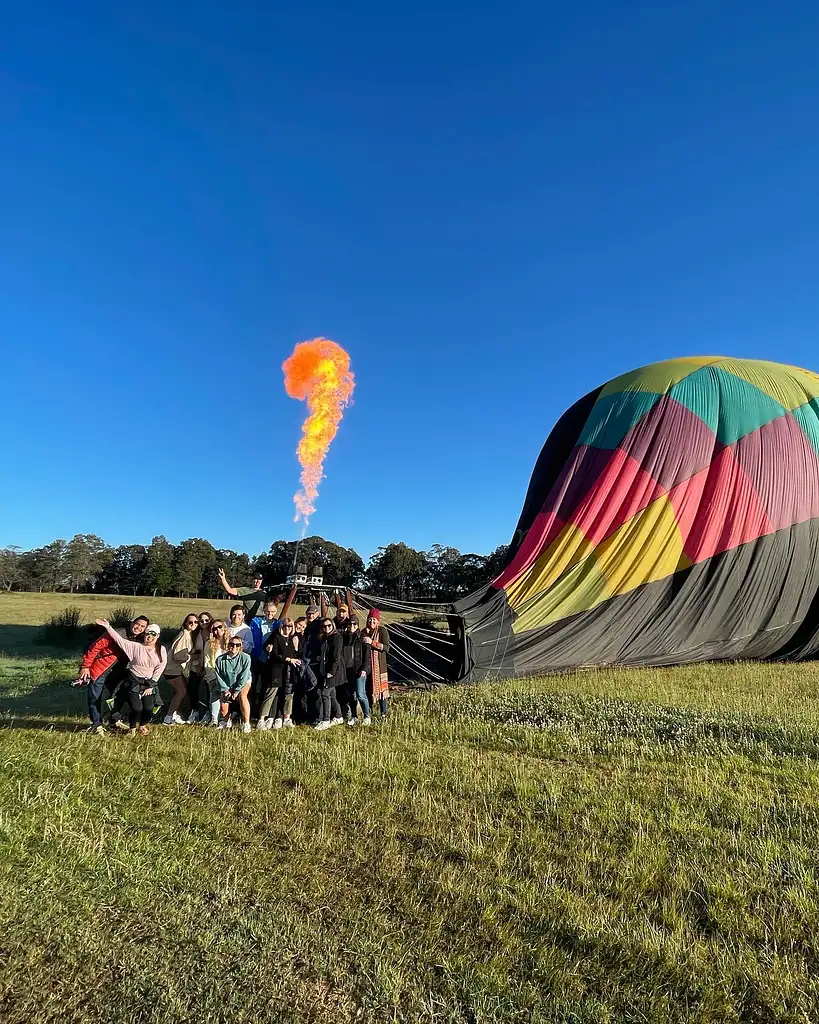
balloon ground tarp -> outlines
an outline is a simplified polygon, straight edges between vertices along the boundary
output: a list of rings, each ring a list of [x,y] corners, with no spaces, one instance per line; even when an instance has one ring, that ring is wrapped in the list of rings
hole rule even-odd
[[[700,356],[662,362],[623,375],[582,398],[561,417],[548,438],[535,467],[505,569],[487,588],[459,602],[452,610],[464,625],[463,677],[475,679],[603,665],[654,666],[718,659],[805,659],[819,652],[819,374],[771,362]]]

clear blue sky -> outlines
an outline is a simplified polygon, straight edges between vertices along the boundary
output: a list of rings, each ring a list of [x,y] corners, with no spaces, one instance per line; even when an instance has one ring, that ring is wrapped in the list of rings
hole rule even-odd
[[[537,453],[557,417],[574,399],[618,373],[657,359],[708,352],[771,358],[819,369],[819,7],[813,2],[430,3],[103,2],[24,4],[4,9],[0,54],[0,181],[3,251],[0,267],[5,502],[0,509],[0,544],[36,545],[77,532],[96,532],[112,544],[194,536],[253,553],[294,532],[291,499],[299,478],[294,453],[304,408],[284,395],[280,365],[296,342],[323,333],[351,352],[358,390],[331,454],[312,530],[367,554],[391,540],[485,552],[511,537]]]

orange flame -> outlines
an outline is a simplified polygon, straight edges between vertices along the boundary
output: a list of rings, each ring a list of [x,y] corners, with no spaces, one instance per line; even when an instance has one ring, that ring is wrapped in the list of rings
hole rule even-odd
[[[297,449],[298,458],[302,467],[301,488],[294,498],[297,511],[295,521],[302,519],[306,527],[310,516],[314,513],[319,484],[323,477],[323,464],[331,443],[336,435],[345,408],[351,401],[354,388],[354,377],[350,370],[350,356],[340,345],[329,339],[318,337],[312,340],[299,343],[282,367],[285,377],[285,388],[289,397],[307,401],[309,413],[302,427],[302,436]]]

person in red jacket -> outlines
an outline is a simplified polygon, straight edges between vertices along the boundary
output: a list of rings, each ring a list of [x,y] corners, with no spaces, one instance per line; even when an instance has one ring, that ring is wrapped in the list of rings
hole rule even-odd
[[[88,731],[101,735],[105,734],[101,716],[102,696],[105,686],[113,694],[122,680],[127,660],[122,651],[106,633],[89,646],[83,656],[77,681],[80,684],[88,684],[88,711],[91,724]],[[141,640],[150,620],[144,616],[139,616],[129,624],[125,635],[132,640]]]

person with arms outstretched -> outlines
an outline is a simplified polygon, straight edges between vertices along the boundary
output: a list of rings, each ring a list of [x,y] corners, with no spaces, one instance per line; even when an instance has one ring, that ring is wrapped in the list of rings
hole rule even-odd
[[[158,683],[166,666],[167,654],[160,642],[160,626],[154,623],[148,625],[144,635],[144,644],[123,638],[105,619],[97,619],[96,624],[104,628],[109,636],[128,656],[127,674],[124,684],[129,706],[129,727],[122,722],[120,711],[111,716],[115,727],[134,737],[138,728],[140,735],[147,735],[155,700],[158,695]]]

